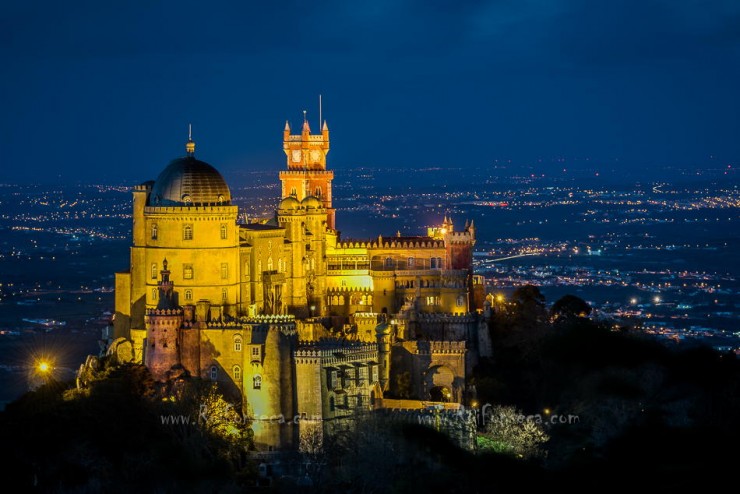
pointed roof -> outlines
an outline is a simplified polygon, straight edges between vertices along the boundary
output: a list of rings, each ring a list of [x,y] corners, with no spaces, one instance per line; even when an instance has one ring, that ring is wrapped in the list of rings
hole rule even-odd
[[[328,121],[324,120],[322,128],[322,131],[326,131],[330,130],[328,128],[327,122]]]
[[[290,131],[291,129],[289,123],[289,122],[287,119],[285,125],[284,130],[286,131]]]

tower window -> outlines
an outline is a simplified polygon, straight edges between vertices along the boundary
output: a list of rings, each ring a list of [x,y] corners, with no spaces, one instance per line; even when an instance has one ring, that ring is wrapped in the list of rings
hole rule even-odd
[[[315,195],[318,199],[319,198],[322,196],[322,188],[319,186],[318,185],[315,189]]]
[[[191,264],[184,264],[183,267],[183,278],[186,279],[193,279],[193,265]]]
[[[151,266],[151,278],[153,279],[157,279],[157,263],[152,263]]]
[[[257,390],[261,389],[262,381],[262,379],[260,375],[256,375],[253,379],[253,388]]]
[[[460,295],[457,297],[456,304],[458,307],[462,307],[464,304],[464,299],[463,295]]]
[[[225,224],[221,224],[220,227],[220,238],[223,240],[227,239],[227,225]]]
[[[228,296],[228,292],[226,288],[223,288],[222,291],[221,296],[222,294],[222,303],[226,303]]]
[[[267,261],[267,269],[268,271],[272,271],[273,269],[273,261],[272,257],[269,257]]]
[[[189,224],[187,224],[183,226],[183,240],[192,240],[193,238],[193,226]]]
[[[329,398],[329,410],[332,412],[336,411],[335,410],[335,400],[333,396]]]
[[[294,187],[292,187],[291,190],[290,195],[293,196],[297,196],[297,189]]]
[[[236,382],[241,381],[242,375],[241,369],[240,366],[236,365],[233,368],[233,375]]]
[[[221,263],[221,278],[223,279],[227,279],[228,277],[228,264],[226,263]]]
[[[239,352],[243,351],[242,350],[242,341],[241,337],[236,336],[234,340],[234,351]]]
[[[154,288],[153,290],[152,288],[152,298],[153,300],[157,300],[157,295],[158,289]]]
[[[184,291],[185,296],[185,300],[188,301],[192,301],[193,297],[193,293],[192,290],[188,289]]]
[[[251,361],[254,362],[259,362],[261,359],[261,346],[259,345],[252,345],[251,350]]]
[[[153,224],[151,228],[151,239],[153,240],[157,240],[158,236],[158,228],[156,224]]]
[[[407,262],[408,264],[408,268],[413,268],[415,263],[415,258],[413,257],[409,257]]]
[[[393,260],[391,257],[387,257],[385,260],[384,264],[386,268],[393,268],[394,264]]]
[[[218,370],[217,366],[213,365],[210,369],[210,378],[212,381],[216,381],[218,378]]]

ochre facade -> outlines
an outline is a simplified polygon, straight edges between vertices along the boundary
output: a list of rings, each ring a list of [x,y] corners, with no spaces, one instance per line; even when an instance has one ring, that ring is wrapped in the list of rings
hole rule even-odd
[[[288,169],[279,173],[283,194],[273,218],[241,224],[227,184],[215,168],[195,158],[195,144],[190,139],[186,146],[187,155],[170,163],[156,180],[133,188],[133,239],[129,271],[116,274],[116,308],[114,338],[131,341],[135,361],[146,363],[158,381],[183,372],[219,382],[241,396],[254,424],[256,445],[263,449],[297,447],[302,423],[319,420],[323,424],[377,406],[384,393],[393,392],[392,377],[405,369],[390,369],[394,365],[409,367],[412,397],[428,401],[433,395],[460,402],[465,399],[465,378],[480,356],[490,355],[490,345],[475,309],[472,264],[475,229],[471,222],[458,232],[449,218],[422,237],[384,236],[358,241],[342,239],[336,227],[332,195],[333,172],[326,168],[330,134],[325,121],[320,134],[313,135],[305,119],[301,133],[293,136],[287,122],[282,136]],[[453,324],[455,331],[437,331],[446,324]]]

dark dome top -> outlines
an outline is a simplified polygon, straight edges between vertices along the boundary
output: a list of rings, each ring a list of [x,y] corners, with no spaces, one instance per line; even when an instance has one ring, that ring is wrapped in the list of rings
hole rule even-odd
[[[212,166],[191,156],[175,159],[160,173],[153,186],[149,199],[149,203],[154,206],[181,205],[229,205],[231,198],[229,188],[220,173]]]

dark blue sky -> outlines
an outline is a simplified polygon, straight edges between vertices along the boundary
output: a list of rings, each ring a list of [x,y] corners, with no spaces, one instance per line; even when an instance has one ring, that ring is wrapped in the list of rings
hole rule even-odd
[[[587,0],[453,1],[219,2],[142,2],[106,1],[38,2],[5,0],[0,7],[0,182],[69,181],[134,183],[155,177],[169,160],[182,154],[188,122],[193,123],[198,156],[222,170],[227,177],[240,169],[282,169],[281,132],[286,118],[298,126],[305,108],[315,129],[319,94],[324,94],[324,114],[332,131],[331,166],[482,166],[502,158],[525,164],[538,159],[590,157],[592,163],[613,163],[634,168],[667,164],[700,166],[740,162],[740,1],[650,0],[597,2]]]

